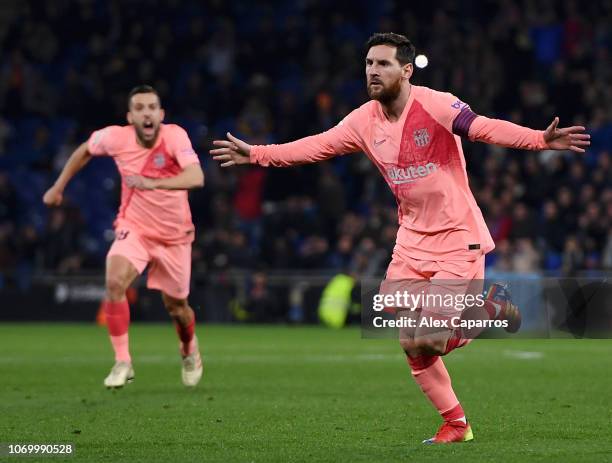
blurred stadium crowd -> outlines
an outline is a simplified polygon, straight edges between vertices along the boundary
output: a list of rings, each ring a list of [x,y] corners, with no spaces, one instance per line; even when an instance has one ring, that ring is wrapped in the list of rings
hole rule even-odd
[[[0,7],[0,275],[18,282],[40,270],[73,273],[102,268],[111,237],[111,224],[118,202],[119,179],[111,160],[97,158],[71,183],[63,209],[45,211],[40,196],[55,178],[71,151],[96,128],[125,121],[127,91],[136,84],[150,83],[160,91],[168,120],[186,127],[204,163],[208,185],[190,196],[197,230],[193,271],[230,268],[349,271],[367,275],[383,273],[390,257],[397,226],[396,204],[379,174],[363,154],[347,155],[325,163],[286,170],[253,168],[222,170],[207,158],[210,141],[230,130],[252,143],[282,142],[325,130],[334,125],[353,108],[366,101],[362,44],[373,31],[394,31],[406,34],[429,59],[429,67],[416,71],[412,82],[451,92],[470,104],[475,112],[542,129],[558,114],[562,126],[585,124],[592,136],[592,147],[586,155],[517,152],[480,144],[464,142],[472,188],[498,246],[488,257],[489,268],[523,272],[544,270],[567,276],[585,270],[612,269],[612,46],[612,4],[608,1],[447,1],[433,2],[307,0],[279,2],[169,0],[165,1],[61,0],[46,2],[5,0]]]

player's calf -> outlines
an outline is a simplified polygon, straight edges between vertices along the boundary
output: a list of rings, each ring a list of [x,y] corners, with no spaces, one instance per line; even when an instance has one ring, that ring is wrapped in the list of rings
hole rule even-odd
[[[107,258],[106,277],[106,288],[107,296],[103,303],[103,308],[110,339],[115,355],[116,364],[103,383],[108,387],[121,387],[133,378],[133,370],[131,366],[131,357],[129,351],[129,337],[128,332],[130,320],[130,308],[124,293],[138,274],[136,270],[126,257],[116,255],[112,255]]]
[[[423,443],[441,443],[467,441],[473,438],[462,407],[453,391],[449,374],[445,367],[441,357],[435,356],[423,355],[419,356],[407,356],[412,375],[423,392],[438,411],[444,422],[434,437],[428,439]]]
[[[193,310],[185,301],[184,303],[174,304],[167,306],[168,313],[174,322],[180,327],[188,327],[195,324],[195,315]]]
[[[184,385],[192,387],[197,385],[201,378],[203,371],[202,359],[199,350],[197,338],[195,334],[195,315],[193,310],[188,304],[187,299],[178,299],[162,293],[164,304],[175,324],[176,330],[180,340],[180,352],[182,359],[182,369],[181,376]]]
[[[181,342],[181,349],[182,355],[189,355],[195,348],[195,315],[193,310],[189,305],[186,299],[179,299],[163,294],[162,295],[164,304],[171,318],[173,319],[177,333]]]

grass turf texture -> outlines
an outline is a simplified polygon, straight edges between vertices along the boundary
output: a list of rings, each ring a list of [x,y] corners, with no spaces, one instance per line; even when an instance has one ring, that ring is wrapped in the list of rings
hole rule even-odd
[[[441,422],[413,381],[398,346],[391,340],[362,340],[357,329],[334,331],[312,327],[199,326],[198,330],[205,363],[204,381],[194,390],[187,390],[181,385],[176,335],[170,325],[132,325],[130,333],[136,381],[119,391],[105,390],[101,384],[113,361],[105,330],[92,325],[29,324],[0,324],[0,368],[1,374],[0,443],[74,443],[77,453],[66,461],[152,462],[157,461],[332,461],[471,461],[609,461],[612,450],[610,436],[612,391],[609,380],[612,363],[610,340],[479,340],[444,359],[474,430],[475,442],[449,446],[423,446],[420,441],[431,436]]]

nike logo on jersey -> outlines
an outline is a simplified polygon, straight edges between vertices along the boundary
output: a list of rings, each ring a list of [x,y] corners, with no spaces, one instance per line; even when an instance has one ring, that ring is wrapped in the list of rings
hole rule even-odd
[[[385,141],[386,143],[386,139],[383,139],[379,140],[374,140],[374,146],[376,147],[384,143]]]

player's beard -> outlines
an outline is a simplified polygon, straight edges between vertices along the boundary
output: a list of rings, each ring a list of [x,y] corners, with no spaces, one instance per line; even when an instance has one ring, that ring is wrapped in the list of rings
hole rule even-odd
[[[155,143],[159,134],[160,125],[159,123],[155,128],[152,139],[146,139],[144,132],[142,127],[135,124],[134,125],[139,142],[140,141],[141,145],[147,148],[151,148]]]
[[[401,91],[401,79],[398,79],[387,87],[385,87],[381,82],[382,90],[376,94],[373,90],[369,84],[367,88],[368,94],[371,99],[379,101],[382,104],[388,104],[394,101],[400,95]]]

